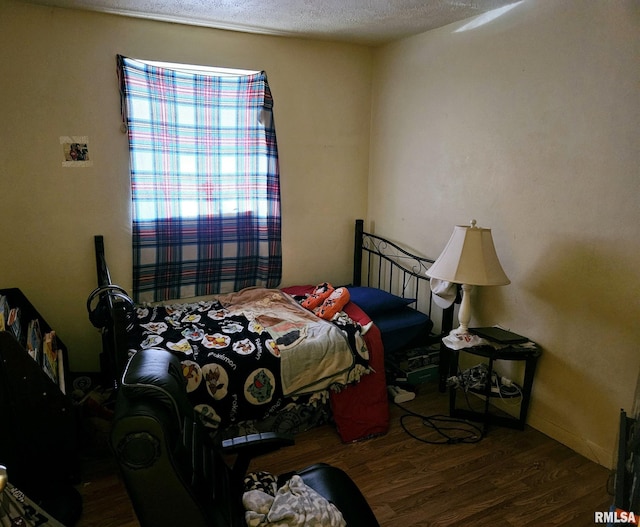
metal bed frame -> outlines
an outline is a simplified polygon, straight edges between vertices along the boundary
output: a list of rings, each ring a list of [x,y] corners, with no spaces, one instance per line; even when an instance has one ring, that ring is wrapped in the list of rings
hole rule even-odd
[[[353,285],[375,287],[405,298],[416,298],[415,308],[427,314],[434,321],[434,329],[430,336],[432,340],[439,339],[452,329],[454,306],[443,310],[434,303],[429,283],[429,278],[425,273],[435,260],[414,254],[387,239],[364,230],[364,221],[358,218],[355,223],[355,236],[353,270]],[[124,290],[112,282],[105,255],[103,236],[98,235],[94,237],[98,288],[89,296],[98,298],[98,304],[93,310],[88,306],[90,317],[95,326],[100,328],[102,339],[102,352],[100,356],[101,370],[107,384],[112,383],[117,387],[119,377],[126,365],[128,357],[127,330],[133,302],[125,297]],[[447,373],[440,368],[440,387],[443,392]]]
[[[403,298],[415,298],[416,300],[412,307],[428,315],[434,323],[434,328],[427,338],[430,343],[440,342],[439,391],[445,392],[448,373],[448,355],[440,340],[453,329],[455,303],[444,310],[435,304],[426,272],[435,260],[414,254],[387,239],[364,230],[364,220],[356,219],[355,227],[353,286],[375,287],[397,295]]]

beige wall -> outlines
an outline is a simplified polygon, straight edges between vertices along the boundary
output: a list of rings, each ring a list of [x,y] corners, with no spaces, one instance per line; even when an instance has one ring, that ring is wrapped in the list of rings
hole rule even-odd
[[[604,466],[613,461],[619,408],[630,409],[639,369],[640,226],[639,124],[640,120],[640,9],[637,2],[565,0],[561,2],[532,2],[527,0],[499,18],[475,29],[457,32],[465,23],[455,24],[380,48],[374,58],[372,137],[368,218],[379,231],[436,257],[445,244],[455,224],[466,224],[472,218],[492,230],[500,259],[513,284],[479,291],[473,301],[475,325],[500,324],[535,339],[544,349],[537,374],[529,423]]]
[[[280,155],[283,221],[283,285],[329,280],[344,284],[351,276],[353,219],[365,216],[370,114],[371,49],[365,47],[244,34],[68,10],[42,7],[2,0],[0,7],[0,105],[3,125],[0,134],[0,209],[3,219],[0,231],[0,287],[20,287],[59,334],[70,350],[72,368],[77,371],[98,369],[99,336],[87,320],[85,300],[96,284],[93,244],[93,235],[104,234],[113,280],[129,290],[131,283],[131,264],[127,137],[120,132],[119,99],[115,66],[116,53],[141,58],[261,70],[266,70],[275,102],[274,112]],[[59,136],[88,136],[92,168],[63,168]]]

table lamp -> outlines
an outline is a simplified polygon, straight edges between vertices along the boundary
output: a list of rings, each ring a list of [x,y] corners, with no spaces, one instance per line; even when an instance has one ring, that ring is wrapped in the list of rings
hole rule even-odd
[[[497,256],[490,229],[476,226],[476,220],[471,220],[470,226],[456,225],[452,234],[444,250],[434,263],[426,272],[427,276],[445,281],[462,285],[462,299],[458,315],[459,321],[459,327],[451,331],[451,335],[461,335],[468,334],[468,327],[471,317],[470,292],[473,286],[487,286],[508,285],[510,281],[502,268]]]

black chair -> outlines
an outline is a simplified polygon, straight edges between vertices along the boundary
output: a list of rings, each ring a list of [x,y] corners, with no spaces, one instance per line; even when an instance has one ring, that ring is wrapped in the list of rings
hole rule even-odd
[[[294,440],[269,433],[257,434],[225,441],[220,445],[214,445],[198,420],[186,395],[186,385],[179,360],[167,351],[154,349],[138,351],[127,364],[117,396],[115,416],[111,436],[111,444],[139,522],[143,526],[156,527],[182,525],[193,527],[237,527],[245,525],[242,497],[244,475],[252,458],[291,444]],[[349,527],[375,527],[379,525],[371,509],[359,489],[344,471],[326,464],[315,464],[296,473],[304,482],[337,507]],[[292,474],[286,474],[279,481],[287,480]],[[232,465],[229,460],[235,458]]]

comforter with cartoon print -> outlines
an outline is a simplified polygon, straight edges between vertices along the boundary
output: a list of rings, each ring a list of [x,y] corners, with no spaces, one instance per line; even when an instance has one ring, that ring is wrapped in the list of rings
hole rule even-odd
[[[137,322],[130,332],[130,349],[162,348],[177,354],[181,361],[190,399],[205,424],[212,428],[224,428],[235,423],[269,418],[297,398],[318,396],[326,390],[357,382],[368,370],[368,351],[361,334],[362,327],[342,312],[330,322],[321,319],[302,307],[290,296],[279,290],[259,288],[251,288],[217,297],[213,300],[182,304],[138,307]]]

